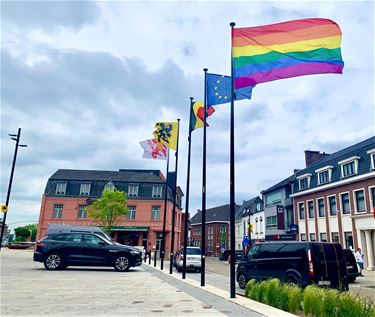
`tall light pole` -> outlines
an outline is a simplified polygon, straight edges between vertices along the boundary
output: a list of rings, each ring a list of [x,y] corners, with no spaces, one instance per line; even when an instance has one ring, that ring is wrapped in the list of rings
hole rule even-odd
[[[27,145],[25,145],[19,144],[21,132],[21,128],[19,128],[18,131],[17,135],[13,134],[8,134],[12,140],[16,141],[15,149],[12,166],[10,177],[5,205],[6,206],[8,207],[10,196],[13,178],[16,160],[17,157],[18,147],[27,147]],[[5,212],[3,218],[1,230],[0,241],[0,251],[2,243],[6,220],[7,212]]]

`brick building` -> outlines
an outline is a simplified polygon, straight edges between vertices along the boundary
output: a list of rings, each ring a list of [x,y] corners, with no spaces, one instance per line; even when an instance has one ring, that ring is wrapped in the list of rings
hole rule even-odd
[[[144,170],[122,169],[118,171],[76,170],[59,169],[49,178],[42,199],[39,219],[37,240],[45,236],[48,224],[95,225],[94,221],[88,217],[84,209],[90,203],[101,196],[102,191],[106,188],[113,188],[126,192],[128,196],[128,207],[129,213],[113,231],[112,234],[115,240],[121,243],[134,246],[143,246],[148,249],[153,248],[160,250],[162,237],[164,206],[165,176],[158,170]],[[174,172],[169,178],[167,206],[166,229],[166,254],[170,254],[170,244],[172,224],[173,194]],[[182,215],[181,201],[183,194],[181,189],[177,187],[175,230],[175,252],[181,244],[181,230],[183,216]]]
[[[375,136],[364,141],[332,154],[324,156],[304,169],[297,172],[295,176],[293,194],[289,195],[293,198],[295,214],[295,221],[299,226],[299,233],[297,237],[299,240],[314,241],[340,242],[346,248],[352,247],[354,248],[361,247],[365,254],[365,263],[369,269],[375,269],[375,258],[374,254],[375,244],[375,222],[374,218],[375,200]]]

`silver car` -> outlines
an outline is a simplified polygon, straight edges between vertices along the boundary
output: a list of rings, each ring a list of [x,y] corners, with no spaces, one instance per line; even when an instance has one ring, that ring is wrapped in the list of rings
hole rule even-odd
[[[187,247],[187,251],[186,268],[188,270],[195,270],[199,272],[201,271],[201,251],[200,247]],[[178,254],[176,260],[176,267],[178,272],[181,272],[183,267],[183,249],[182,249],[178,251]]]

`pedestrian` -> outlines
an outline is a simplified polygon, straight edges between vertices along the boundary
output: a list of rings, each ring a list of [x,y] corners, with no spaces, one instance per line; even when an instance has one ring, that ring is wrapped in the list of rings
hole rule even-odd
[[[361,252],[361,248],[357,248],[357,251],[354,253],[357,264],[359,268],[359,276],[363,276],[362,272],[364,264],[364,255],[362,251]]]

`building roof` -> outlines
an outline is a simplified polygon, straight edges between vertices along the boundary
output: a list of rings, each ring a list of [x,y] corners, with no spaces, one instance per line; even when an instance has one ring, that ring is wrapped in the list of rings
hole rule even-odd
[[[151,170],[121,169],[118,171],[87,170],[60,169],[59,169],[50,177],[50,180],[54,180],[67,181],[71,180],[82,181],[108,181],[137,182],[164,183],[164,177],[159,170]]]
[[[284,187],[293,182],[295,178],[295,176],[294,174],[290,176],[278,183],[265,190],[264,190],[260,193],[264,194],[268,193],[274,190],[278,189],[282,187]]]
[[[230,220],[230,204],[220,206],[207,209],[206,210],[206,223],[209,222],[229,222]],[[202,212],[203,211],[199,210],[198,211],[191,219],[191,221],[192,225],[201,224],[202,222]],[[235,211],[237,214],[238,208],[241,206],[237,205],[236,206],[236,211]]]
[[[250,215],[263,210],[263,203],[262,199],[258,196],[255,197],[249,200],[242,202],[244,203],[240,206],[239,207],[236,214],[236,219],[240,219],[246,215],[248,215],[248,209],[250,209]],[[257,204],[260,203],[261,203],[261,209],[258,211],[257,208]]]

